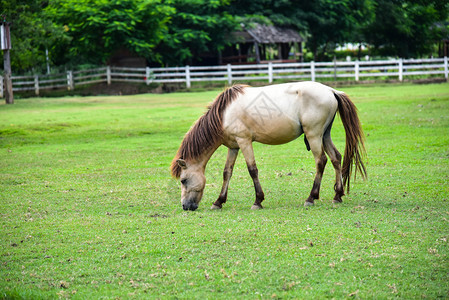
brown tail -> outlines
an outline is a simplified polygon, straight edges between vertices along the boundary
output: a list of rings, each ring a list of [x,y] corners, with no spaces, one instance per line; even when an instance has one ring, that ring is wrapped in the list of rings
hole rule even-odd
[[[338,109],[346,134],[346,144],[344,153],[344,157],[342,169],[343,185],[345,186],[348,193],[350,189],[350,181],[353,164],[355,165],[355,178],[358,170],[364,180],[367,176],[366,169],[362,160],[366,153],[364,142],[364,135],[359,118],[358,119],[357,109],[353,103],[346,94],[334,92],[334,94],[338,102]]]

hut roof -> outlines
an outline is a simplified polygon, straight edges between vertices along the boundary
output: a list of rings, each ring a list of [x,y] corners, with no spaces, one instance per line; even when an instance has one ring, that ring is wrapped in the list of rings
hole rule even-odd
[[[298,34],[298,32],[292,29],[266,25],[256,24],[251,27],[246,27],[242,28],[242,31],[235,32],[234,35],[237,40],[242,40],[246,42],[257,42],[260,44],[285,43],[294,42],[302,42],[303,38]]]

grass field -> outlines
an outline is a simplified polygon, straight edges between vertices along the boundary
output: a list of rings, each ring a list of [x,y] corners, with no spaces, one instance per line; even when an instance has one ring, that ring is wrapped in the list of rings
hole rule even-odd
[[[356,180],[342,205],[332,205],[334,177],[333,167],[328,163],[324,176],[320,200],[311,209],[303,206],[313,183],[314,161],[301,139],[279,147],[255,144],[255,153],[266,198],[263,211],[250,211],[255,193],[242,156],[238,158],[227,201],[221,211],[208,210],[220,191],[226,149],[221,147],[210,161],[206,173],[208,181],[202,203],[196,212],[184,212],[180,206],[180,184],[170,177],[168,168],[184,134],[218,92],[186,93],[116,97],[74,97],[51,99],[37,98],[18,100],[13,106],[0,105],[0,298],[46,299],[51,298],[95,299],[123,298],[244,299],[297,298],[449,298],[449,84],[417,85],[398,85],[360,86],[343,88],[357,105],[366,136],[368,181]],[[332,133],[336,146],[343,152],[345,131],[337,118]]]

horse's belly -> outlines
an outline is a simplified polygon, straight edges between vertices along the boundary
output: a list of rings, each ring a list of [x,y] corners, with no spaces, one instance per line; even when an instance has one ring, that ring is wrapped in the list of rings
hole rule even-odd
[[[266,115],[254,114],[241,114],[239,118],[232,123],[232,125],[227,127],[227,131],[231,136],[250,139],[264,144],[277,145],[287,143],[299,137],[303,132],[298,119],[293,117],[286,117],[286,115],[266,117]]]
[[[253,136],[253,140],[264,144],[277,145],[287,143],[295,139],[300,136],[303,132],[299,122],[295,122],[291,120],[278,120],[274,119],[267,125],[262,127],[254,126],[252,130]]]

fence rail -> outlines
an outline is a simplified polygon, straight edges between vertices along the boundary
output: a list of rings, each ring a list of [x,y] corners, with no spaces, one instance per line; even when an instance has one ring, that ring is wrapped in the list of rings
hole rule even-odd
[[[448,57],[433,59],[406,59],[371,61],[335,62],[283,63],[273,63],[246,65],[200,66],[192,66],[161,68],[141,68],[105,67],[93,69],[76,71],[70,71],[60,74],[25,76],[12,76],[13,86],[13,91],[34,91],[37,96],[40,90],[46,89],[65,88],[73,90],[76,86],[95,83],[129,82],[150,84],[151,83],[185,83],[187,89],[191,87],[192,82],[213,81],[226,81],[230,85],[236,81],[249,81],[254,80],[272,82],[277,79],[287,79],[310,80],[315,81],[319,79],[334,80],[343,79],[358,81],[371,78],[394,79],[402,81],[406,78],[427,77],[444,77],[448,81]],[[0,75],[0,97],[3,97],[3,79]]]

